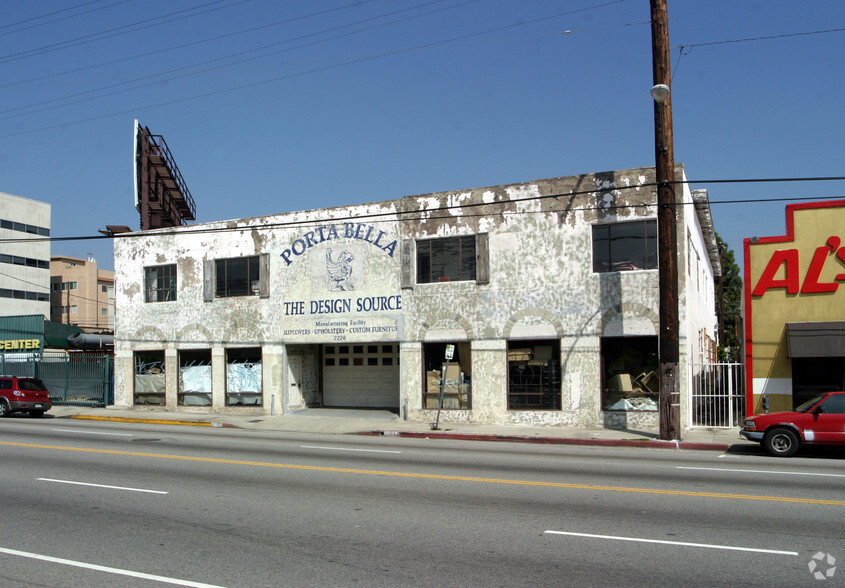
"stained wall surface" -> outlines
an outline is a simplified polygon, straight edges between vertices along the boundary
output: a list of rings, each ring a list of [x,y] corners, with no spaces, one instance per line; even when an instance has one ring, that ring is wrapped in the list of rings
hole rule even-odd
[[[410,420],[431,420],[435,411],[425,401],[427,359],[440,344],[456,344],[471,401],[441,412],[443,422],[515,423],[575,426],[656,427],[656,411],[609,411],[602,404],[602,341],[608,338],[656,338],[658,326],[658,270],[593,271],[593,225],[656,218],[653,167],[399,198],[391,201],[220,222],[121,236],[115,243],[116,293],[116,404],[133,405],[134,356],[140,352],[164,349],[177,356],[180,350],[256,348],[262,352],[263,400],[257,407],[227,406],[225,369],[218,370],[213,404],[200,410],[245,410],[263,414],[288,412],[303,406],[322,406],[337,395],[328,374],[353,372],[338,369],[348,349],[350,366],[359,361],[364,380],[351,379],[344,384],[366,402],[368,386],[376,406],[386,403]],[[689,382],[689,356],[700,356],[700,332],[714,335],[713,269],[700,216],[689,206],[678,206],[678,227],[682,364],[682,392]],[[553,409],[508,409],[509,353],[522,341],[555,343],[559,401]],[[475,279],[417,283],[417,249],[438,238],[475,236]],[[262,272],[246,296],[216,297],[217,260],[256,257]],[[176,300],[145,302],[145,268],[176,264]],[[698,247],[695,295],[689,284],[688,247]],[[170,408],[177,407],[179,382],[173,377],[163,402]],[[678,183],[678,198],[691,206],[692,196],[684,183]],[[386,376],[371,379],[377,366]]]

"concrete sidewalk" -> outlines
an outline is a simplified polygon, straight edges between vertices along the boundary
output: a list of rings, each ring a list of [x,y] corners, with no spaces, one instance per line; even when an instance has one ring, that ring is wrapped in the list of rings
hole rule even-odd
[[[755,445],[739,437],[737,429],[694,429],[684,432],[680,441],[660,441],[656,432],[591,428],[476,424],[440,422],[439,430],[432,430],[433,423],[405,421],[389,411],[352,409],[306,409],[290,414],[272,416],[266,415],[239,415],[156,410],[148,407],[121,408],[117,407],[91,408],[67,406],[55,406],[44,417],[123,422],[136,422],[196,426],[227,427],[272,431],[330,434],[356,434],[427,438],[435,438],[582,445],[624,446],[724,451],[736,444]]]

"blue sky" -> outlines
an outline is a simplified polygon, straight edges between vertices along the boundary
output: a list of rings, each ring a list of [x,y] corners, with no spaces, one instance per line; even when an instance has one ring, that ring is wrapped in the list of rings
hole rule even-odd
[[[410,195],[654,165],[650,14],[648,0],[38,0],[5,0],[0,57],[0,191],[51,203],[53,237],[94,236],[109,223],[140,227],[133,202],[132,135],[134,118],[167,141],[197,204],[197,223],[391,199]],[[707,180],[837,176],[842,174],[845,29],[845,4],[840,0],[669,0],[676,161],[684,163],[694,188],[708,188],[716,229],[740,258],[743,237],[784,234],[784,205],[797,199],[843,197],[843,182],[703,183]],[[111,242],[101,240],[55,241],[52,253],[96,258],[101,268],[113,269]]]

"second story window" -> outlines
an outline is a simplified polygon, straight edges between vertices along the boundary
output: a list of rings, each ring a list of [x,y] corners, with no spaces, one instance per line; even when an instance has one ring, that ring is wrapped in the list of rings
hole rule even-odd
[[[215,297],[226,297],[258,295],[260,287],[260,269],[258,256],[215,260],[215,276],[216,280]]]
[[[475,235],[422,240],[416,241],[417,265],[417,283],[425,283],[455,281],[469,281],[476,280],[476,239]]]
[[[655,220],[640,221],[593,225],[593,272],[612,272],[651,269],[657,269],[657,226]]]
[[[176,263],[167,265],[148,267],[145,268],[145,302],[154,302],[175,301],[177,298],[176,275]]]
[[[207,260],[204,263],[203,299],[207,302],[220,298],[250,296],[257,296],[261,298],[269,298],[269,254],[262,253],[252,256]]]

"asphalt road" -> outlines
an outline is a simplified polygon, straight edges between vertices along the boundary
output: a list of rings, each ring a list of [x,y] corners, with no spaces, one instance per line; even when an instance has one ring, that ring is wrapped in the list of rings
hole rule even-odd
[[[754,445],[728,453],[631,448],[611,448],[349,436],[321,436],[210,428],[18,418],[0,420],[1,478],[0,585],[5,586],[569,586],[828,586],[845,583],[845,453],[817,453],[787,460],[765,456]]]

